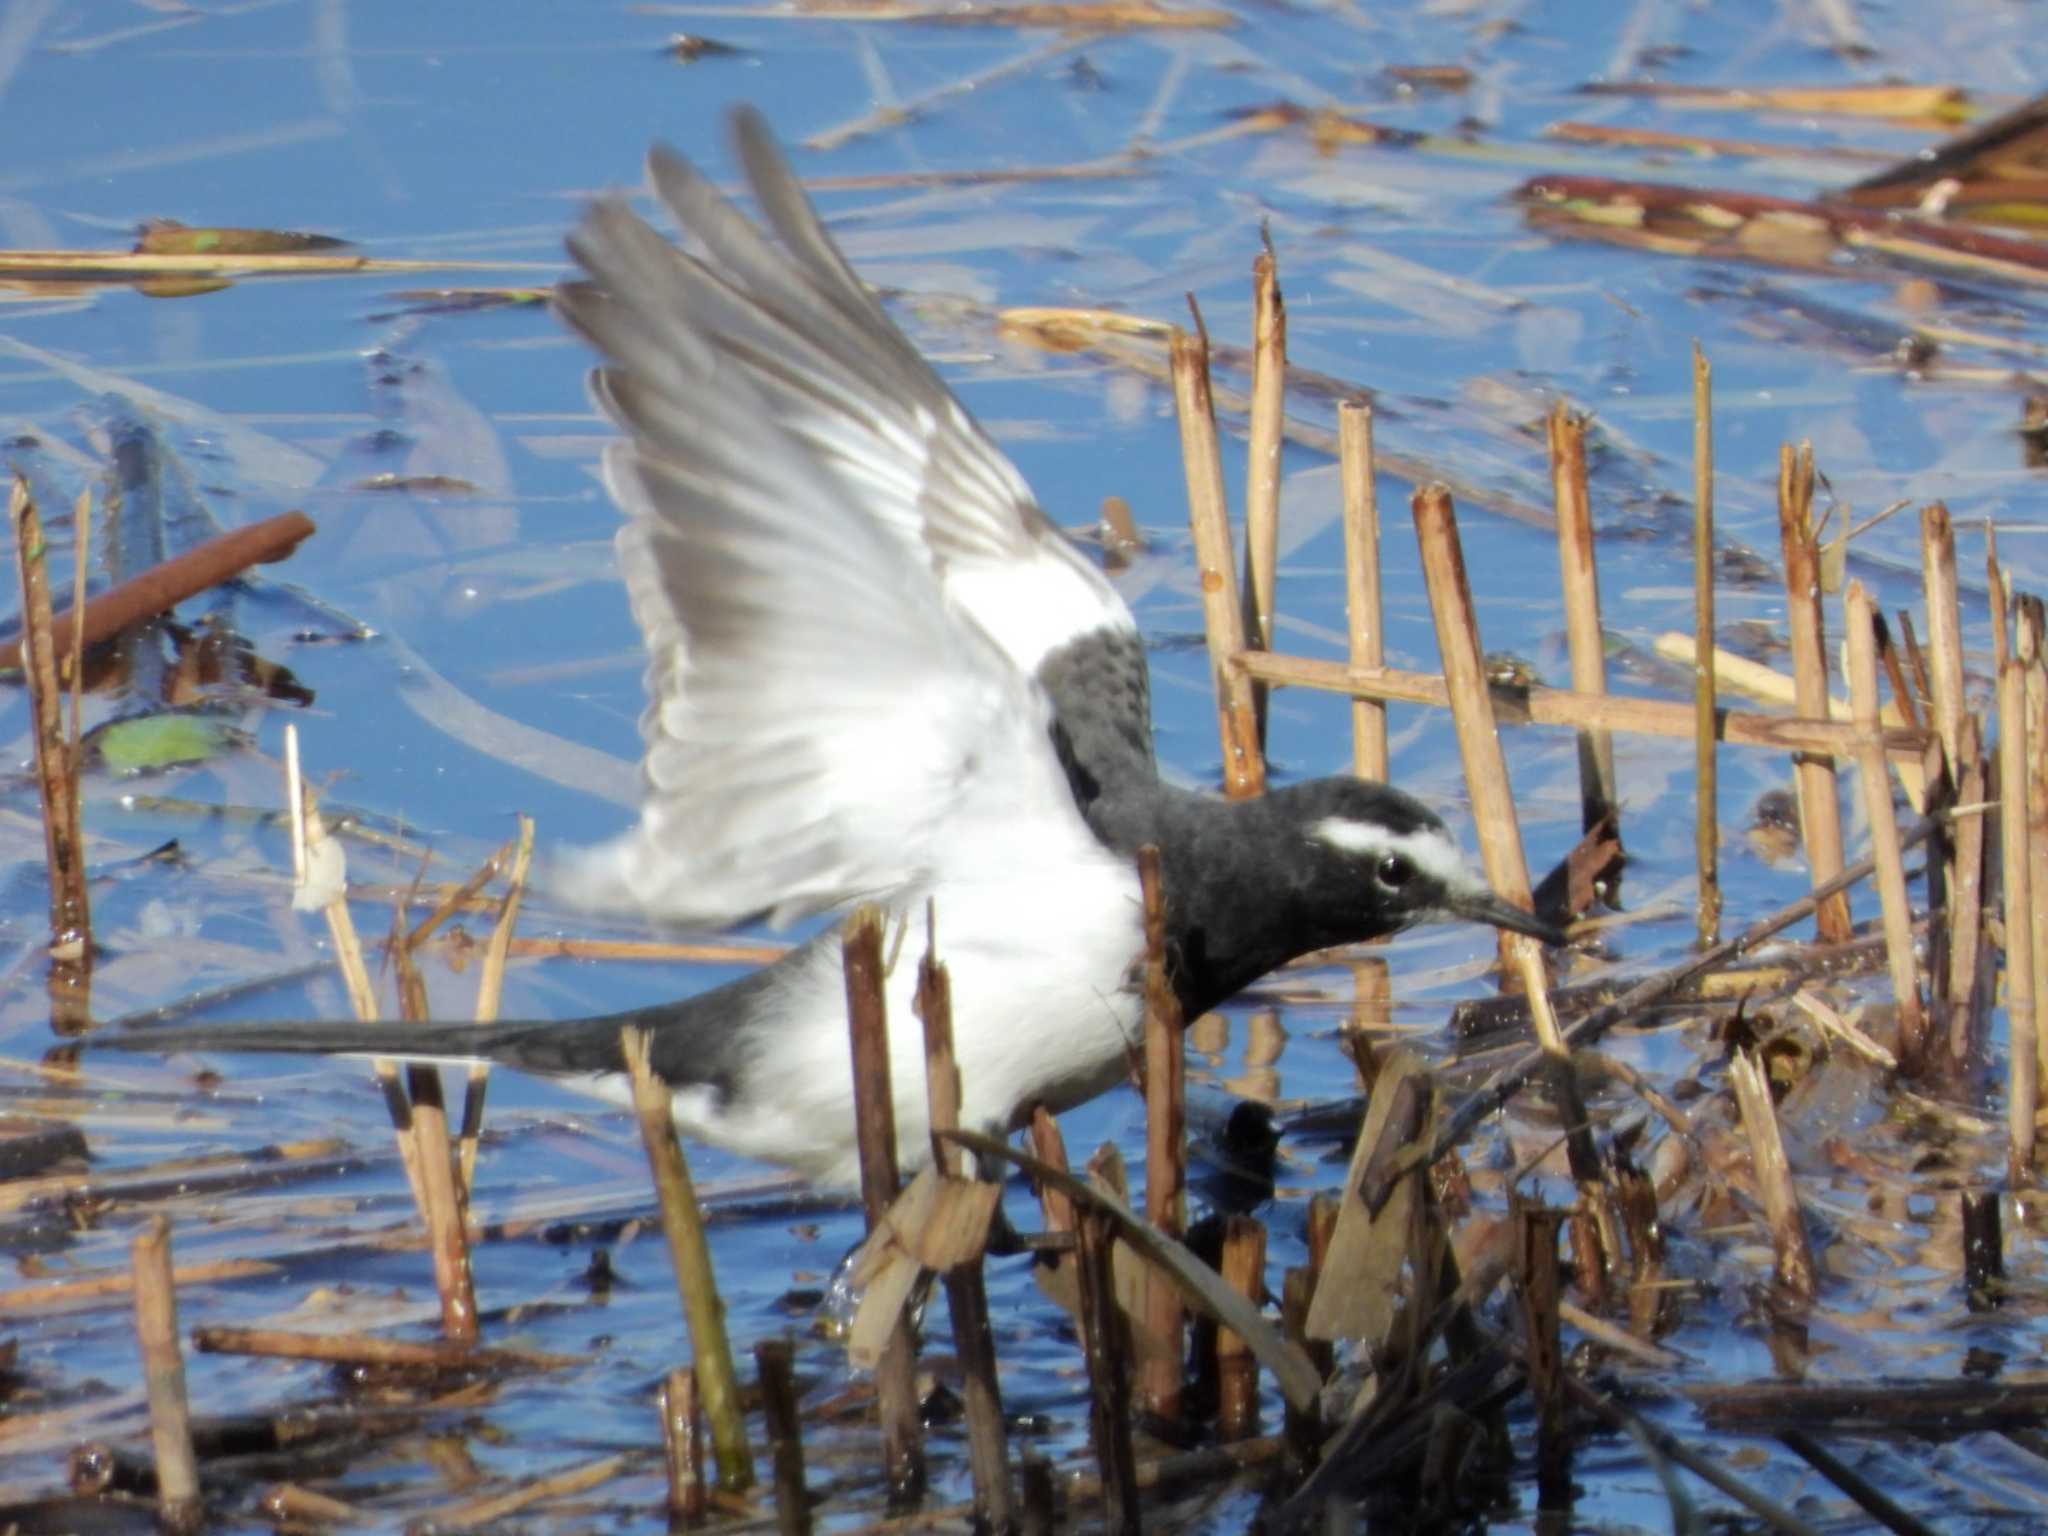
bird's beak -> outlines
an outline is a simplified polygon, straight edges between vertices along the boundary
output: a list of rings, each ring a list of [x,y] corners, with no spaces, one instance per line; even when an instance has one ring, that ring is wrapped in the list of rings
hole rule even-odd
[[[1483,888],[1475,893],[1454,895],[1445,908],[1458,918],[1482,923],[1533,937],[1550,946],[1562,946],[1568,942],[1566,932],[1505,901],[1490,891]]]

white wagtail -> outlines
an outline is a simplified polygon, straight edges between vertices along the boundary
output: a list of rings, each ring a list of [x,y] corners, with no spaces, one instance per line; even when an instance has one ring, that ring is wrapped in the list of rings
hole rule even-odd
[[[836,248],[758,115],[737,113],[734,139],[763,223],[755,224],[673,151],[650,154],[650,182],[688,243],[679,250],[616,197],[596,202],[567,242],[585,276],[558,289],[555,308],[601,355],[592,392],[623,437],[606,450],[605,480],[626,521],[617,544],[626,591],[648,647],[643,810],[633,831],[575,862],[568,881],[585,900],[699,925],[785,920],[869,900],[918,932],[929,900],[952,979],[963,1123],[1006,1134],[1038,1103],[1056,1112],[1103,1092],[1122,1077],[1140,1022],[1141,912],[1134,853],[1148,842],[1161,850],[1171,977],[1185,1016],[1193,1018],[1295,956],[1435,918],[1470,918],[1557,942],[1555,929],[1499,899],[1466,864],[1441,819],[1411,796],[1386,785],[1333,776],[1234,803],[1161,781],[1153,756],[1145,649],[1131,613],[1098,569],[1046,517],[1018,472],[880,307]],[[765,969],[695,996],[599,1018],[483,1024],[233,1023],[138,1032],[103,1043],[160,1051],[289,1051],[494,1062],[624,1098],[621,1026],[645,1026],[679,1127],[702,1140],[839,1185],[858,1178],[839,936],[828,930]],[[898,1148],[906,1167],[929,1157],[922,1035],[909,1022],[915,966],[899,962],[887,981]]]

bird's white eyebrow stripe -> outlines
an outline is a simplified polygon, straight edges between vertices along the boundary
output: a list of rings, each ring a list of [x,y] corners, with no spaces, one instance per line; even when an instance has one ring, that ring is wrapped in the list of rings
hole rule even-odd
[[[1374,859],[1390,855],[1402,855],[1426,875],[1441,883],[1449,891],[1473,884],[1475,878],[1448,837],[1431,827],[1407,833],[1394,833],[1382,825],[1333,814],[1308,825],[1308,835],[1341,852]]]

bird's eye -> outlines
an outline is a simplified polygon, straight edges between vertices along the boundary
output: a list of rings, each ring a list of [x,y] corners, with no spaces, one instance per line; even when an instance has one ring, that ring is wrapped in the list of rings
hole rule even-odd
[[[1406,884],[1416,873],[1413,864],[1405,857],[1398,855],[1386,855],[1378,864],[1376,874],[1381,883],[1391,888],[1398,888]]]

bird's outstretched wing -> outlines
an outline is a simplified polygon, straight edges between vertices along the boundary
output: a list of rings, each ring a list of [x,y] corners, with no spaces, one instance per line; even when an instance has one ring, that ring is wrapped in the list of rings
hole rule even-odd
[[[1002,854],[1032,824],[1083,830],[1048,738],[1054,705],[1035,673],[1044,659],[1082,635],[1135,632],[1122,600],[1037,508],[1020,476],[868,294],[828,237],[757,116],[736,116],[737,148],[769,228],[755,226],[681,158],[659,149],[649,158],[652,183],[694,249],[674,247],[618,200],[597,203],[568,242],[588,277],[558,291],[559,312],[605,356],[592,390],[625,436],[605,456],[606,483],[629,520],[618,541],[624,581],[649,650],[642,818],[630,834],[583,857],[571,893],[680,920],[724,924],[765,913],[778,920],[927,883],[955,864]]]

